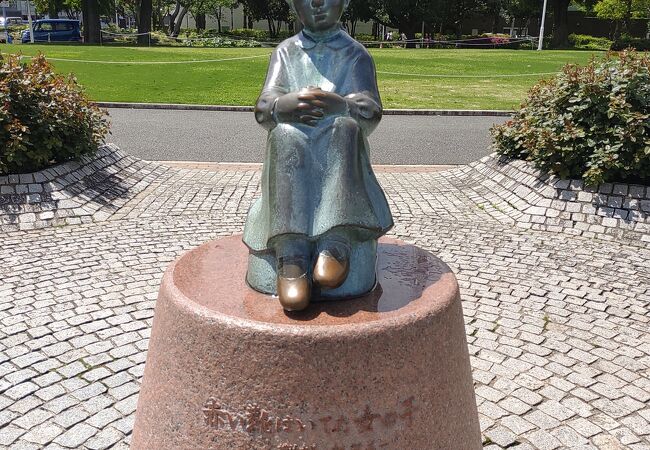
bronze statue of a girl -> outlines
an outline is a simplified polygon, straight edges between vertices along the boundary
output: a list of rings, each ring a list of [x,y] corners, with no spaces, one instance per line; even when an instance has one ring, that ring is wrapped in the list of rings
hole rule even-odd
[[[372,290],[376,282],[376,259],[377,239],[394,226],[389,206],[370,166],[368,136],[378,125],[382,116],[382,107],[377,85],[374,63],[367,50],[341,28],[340,19],[350,0],[290,0],[304,27],[303,31],[280,44],[272,55],[265,84],[255,109],[256,119],[269,133],[262,178],[262,196],[250,209],[243,240],[250,250],[248,285],[261,292],[277,295],[283,307],[290,311],[305,310],[312,298],[342,298],[360,296]]]

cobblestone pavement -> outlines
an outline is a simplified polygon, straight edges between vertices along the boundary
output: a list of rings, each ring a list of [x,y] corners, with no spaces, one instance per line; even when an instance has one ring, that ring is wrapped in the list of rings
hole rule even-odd
[[[650,244],[635,234],[613,235],[594,231],[582,236],[561,227],[554,231],[529,229],[514,224],[512,216],[484,206],[475,189],[466,189],[472,175],[464,168],[448,172],[378,173],[378,177],[386,191],[397,223],[392,235],[431,250],[454,268],[460,284],[484,441],[486,449],[650,449]],[[248,207],[258,193],[259,171],[236,167],[231,170],[166,169],[114,211],[90,222],[0,233],[0,447],[20,449],[45,448],[128,448],[159,282],[166,266],[181,253],[210,239],[241,232]]]

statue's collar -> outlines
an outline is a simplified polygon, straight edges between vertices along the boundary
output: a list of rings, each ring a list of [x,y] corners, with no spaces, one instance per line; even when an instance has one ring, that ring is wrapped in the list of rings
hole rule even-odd
[[[298,45],[306,50],[310,50],[320,44],[322,44],[332,49],[336,50],[341,49],[349,45],[349,41],[346,37],[346,32],[345,34],[341,28],[325,36],[316,36],[311,34],[305,30],[301,31],[298,36]]]

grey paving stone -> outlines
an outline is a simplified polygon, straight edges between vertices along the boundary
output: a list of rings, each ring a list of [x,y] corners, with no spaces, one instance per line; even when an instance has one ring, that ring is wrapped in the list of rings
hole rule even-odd
[[[15,442],[18,438],[26,433],[26,430],[12,425],[10,425],[2,428],[2,433],[0,433],[0,445],[8,446]]]
[[[62,428],[50,422],[35,426],[37,427],[32,428],[20,438],[26,441],[43,446],[49,443],[53,440],[64,431]]]
[[[108,424],[120,419],[123,417],[123,413],[113,408],[108,408],[100,411],[88,419],[86,423],[100,429],[104,428]]]
[[[574,430],[567,426],[560,426],[560,427],[551,431],[551,434],[560,441],[563,446],[569,448],[575,448],[579,446],[588,445],[589,441],[584,437],[579,434]]]
[[[397,222],[393,235],[433,251],[451,266],[460,281],[483,431],[516,436],[510,447],[524,450],[557,446],[588,450],[614,444],[641,449],[648,441],[650,381],[650,339],[647,331],[650,324],[650,240],[642,240],[650,231],[642,222],[630,228],[635,234],[619,234],[625,226],[603,227],[602,220],[640,208],[645,194],[630,188],[626,195],[619,187],[622,209],[605,206],[615,186],[604,187],[602,217],[592,205],[575,203],[594,193],[568,183],[562,186],[570,200],[561,200],[555,188],[535,190],[523,165],[495,169],[489,159],[481,164],[441,173],[415,172],[378,172]],[[73,429],[98,431],[79,446],[128,446],[160,277],[168,264],[185,251],[215,237],[241,233],[248,207],[259,194],[259,172],[248,170],[182,170],[166,168],[123,197],[114,197],[109,217],[91,203],[80,210],[86,224],[70,210],[52,208],[55,218],[77,219],[78,224],[23,231],[0,230],[0,269],[0,388],[0,420],[4,422],[0,444],[29,448],[64,447],[59,439]],[[23,417],[29,432],[51,422],[64,431],[51,443],[42,445],[22,439],[16,421]],[[532,217],[517,216],[528,207],[543,208],[551,221],[532,228]],[[61,194],[62,183],[43,188],[43,193]],[[128,178],[139,171],[120,167],[115,170]],[[87,192],[89,198],[102,193],[98,187]],[[515,189],[525,197],[508,199]],[[91,213],[102,223],[88,222]],[[72,175],[65,182],[77,183]]]
[[[77,405],[59,414],[54,418],[54,422],[60,425],[65,428],[69,428],[74,425],[85,420],[89,415],[83,408],[82,404],[77,404]]]
[[[58,437],[55,442],[63,447],[70,448],[81,448],[82,444],[99,432],[97,429],[85,423],[81,423],[74,426]]]
[[[111,427],[107,427],[85,443],[85,445],[88,449],[95,450],[100,450],[108,448],[122,439],[124,436],[121,432]]]
[[[507,447],[513,445],[517,440],[517,436],[509,430],[507,428],[499,426],[485,432],[485,435],[493,442],[502,447]]]
[[[525,435],[525,437],[531,444],[535,448],[541,450],[553,450],[561,447],[562,443],[550,433],[543,430],[539,430],[532,433]]]
[[[501,419],[501,424],[502,424],[509,429],[518,436],[523,435],[523,434],[536,428],[534,425],[518,416],[519,415],[510,415]]]
[[[567,425],[568,425],[580,434],[585,437],[589,438],[598,434],[602,432],[602,428],[587,420],[581,417],[567,421]]]

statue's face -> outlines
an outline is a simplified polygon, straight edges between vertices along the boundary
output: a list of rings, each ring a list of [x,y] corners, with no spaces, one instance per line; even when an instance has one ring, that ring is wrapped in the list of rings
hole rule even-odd
[[[292,3],[297,13],[300,20],[304,27],[310,31],[319,32],[327,31],[337,26],[343,13],[350,0],[293,0]]]

